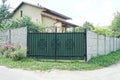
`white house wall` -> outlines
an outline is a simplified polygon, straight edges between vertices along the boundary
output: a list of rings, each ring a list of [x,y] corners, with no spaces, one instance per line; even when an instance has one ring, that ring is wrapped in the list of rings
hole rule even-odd
[[[42,9],[28,5],[22,5],[15,13],[12,18],[14,19],[22,17],[21,16],[21,11],[23,11],[23,16],[29,16],[32,20],[32,21],[37,23],[41,23],[42,21],[41,15]]]

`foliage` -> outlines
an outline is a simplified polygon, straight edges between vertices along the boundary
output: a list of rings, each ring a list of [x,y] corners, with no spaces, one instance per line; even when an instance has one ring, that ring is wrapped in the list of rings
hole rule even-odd
[[[28,26],[30,32],[43,32],[44,30],[44,26],[40,24],[36,24],[32,22],[30,17],[25,16],[20,18],[19,18],[16,20],[10,20],[5,23],[3,21],[2,27],[3,25],[4,29],[11,29],[23,27]]]
[[[1,25],[3,21],[4,23],[9,19],[10,19],[12,15],[9,11],[9,6],[5,4],[7,0],[2,0],[2,5],[0,5],[0,29],[1,29],[4,27],[2,26]]]
[[[114,20],[113,18],[112,23],[110,27],[113,32],[113,35],[119,37],[120,37],[120,12],[116,12],[118,13],[115,13]]]
[[[97,58],[92,58],[89,62],[85,62],[78,60],[73,60],[75,61],[69,60],[47,60],[32,58],[25,58],[21,59],[18,61],[17,62],[12,60],[13,59],[7,58],[3,58],[5,57],[0,56],[0,65],[9,67],[14,68],[19,68],[31,70],[49,70],[53,69],[68,70],[91,70],[98,69],[109,66],[113,64],[116,64],[120,59],[120,50],[118,50],[118,51],[110,53],[111,54],[95,57]]]
[[[18,50],[17,50],[12,53],[11,52],[10,58],[11,56],[12,60],[16,61],[26,57],[25,50],[21,49],[20,49]]]
[[[12,52],[16,50],[15,49],[12,43],[12,45],[8,45],[10,44],[7,42],[5,42],[1,48],[0,52],[3,56],[4,54],[4,57],[9,57]]]
[[[72,29],[72,32],[84,32],[85,29],[82,27],[77,27],[74,29]]]
[[[96,64],[100,66],[106,67],[112,65],[112,64],[116,64],[120,59],[120,50],[117,51],[109,53],[111,54],[99,56],[95,58],[92,58],[89,62],[89,63]]]
[[[10,44],[7,42],[5,42],[1,48],[0,52],[3,56],[7,58],[11,58],[13,60],[19,60],[25,57],[26,55],[25,50],[21,49],[20,45],[14,44]]]
[[[92,25],[91,23],[87,21],[85,22],[84,23],[82,27],[86,29],[90,30],[94,29],[93,23]]]
[[[93,27],[95,28],[91,31],[93,31],[99,34],[107,36],[112,36],[113,31],[111,29],[107,28],[97,27]]]
[[[103,26],[101,26],[101,27],[97,25],[95,28],[91,23],[87,22],[85,22],[83,26],[84,27],[77,27],[71,31],[74,32],[84,32],[86,28],[87,29],[91,31],[95,32],[101,35],[109,36],[113,36],[113,32],[109,27],[107,28],[106,26],[106,28]]]

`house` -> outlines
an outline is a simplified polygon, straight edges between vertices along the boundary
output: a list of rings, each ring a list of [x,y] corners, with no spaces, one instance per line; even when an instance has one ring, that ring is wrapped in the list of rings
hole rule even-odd
[[[32,19],[32,21],[36,23],[45,25],[46,29],[50,30],[49,31],[49,32],[53,32],[52,28],[55,27],[57,28],[57,30],[56,28],[57,32],[64,32],[69,28],[74,27],[72,28],[77,27],[79,26],[68,22],[66,22],[66,20],[70,20],[71,18],[69,17],[54,11],[47,8],[43,7],[39,5],[34,5],[26,2],[22,2],[14,11],[13,14],[14,12],[12,19],[21,18],[19,17],[28,16]],[[55,28],[54,29],[55,32]]]

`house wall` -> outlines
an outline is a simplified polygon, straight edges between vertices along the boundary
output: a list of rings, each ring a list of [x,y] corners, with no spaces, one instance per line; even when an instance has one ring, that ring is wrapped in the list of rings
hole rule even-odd
[[[58,22],[54,25],[57,26],[57,32],[65,32],[65,31],[64,27],[63,27],[61,22]]]
[[[55,28],[53,28],[53,31],[51,27],[53,26],[57,27],[57,32],[62,32],[62,23],[57,21],[57,20],[49,18],[50,17],[42,16],[42,22],[45,26],[46,27],[52,30],[47,31],[49,32],[55,32]]]
[[[57,21],[52,19],[45,16],[42,16],[42,22],[45,26],[46,27],[50,27],[54,25]]]
[[[23,16],[29,16],[32,20],[33,22],[40,23],[42,22],[41,14],[40,14],[43,10],[39,8],[28,5],[22,5],[15,13],[12,18],[14,19],[22,17],[21,16],[21,11],[23,11]]]

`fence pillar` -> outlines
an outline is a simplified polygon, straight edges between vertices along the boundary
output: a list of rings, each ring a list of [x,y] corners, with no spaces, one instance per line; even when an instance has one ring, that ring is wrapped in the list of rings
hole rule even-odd
[[[105,54],[107,54],[106,51],[106,36],[104,36],[104,50]]]
[[[97,33],[97,55],[99,55],[99,35]]]
[[[9,36],[8,34],[9,39],[8,40],[10,45],[11,43],[11,30],[7,30],[9,31]]]

